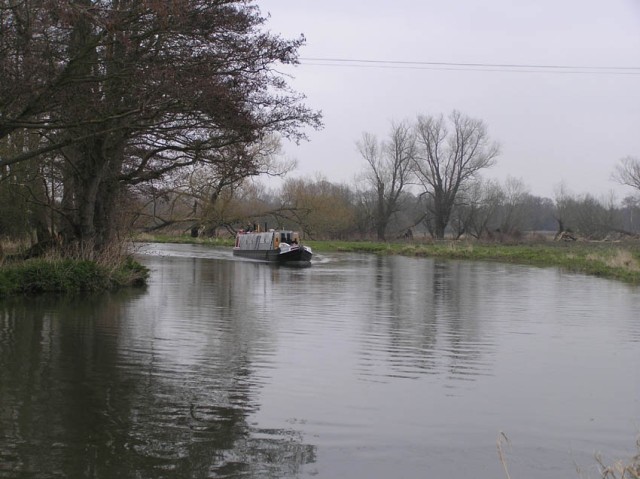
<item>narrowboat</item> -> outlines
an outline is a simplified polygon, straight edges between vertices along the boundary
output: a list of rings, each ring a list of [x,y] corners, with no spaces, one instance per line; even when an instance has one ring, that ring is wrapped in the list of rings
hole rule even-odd
[[[237,233],[233,252],[234,256],[238,256],[262,261],[282,263],[309,263],[312,257],[312,252],[311,248],[301,244],[298,232],[286,230],[272,230],[264,232],[249,232],[241,231]]]

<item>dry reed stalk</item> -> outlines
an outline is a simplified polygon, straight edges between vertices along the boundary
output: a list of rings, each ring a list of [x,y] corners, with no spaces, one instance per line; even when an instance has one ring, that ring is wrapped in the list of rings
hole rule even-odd
[[[622,461],[616,461],[613,465],[607,466],[600,455],[596,455],[596,460],[600,466],[600,472],[602,479],[640,479],[640,439],[639,437],[636,443],[638,452],[631,460],[628,464]]]
[[[107,268],[116,267],[130,254],[130,240],[115,240],[99,250],[96,250],[93,243],[89,242],[79,243],[75,243],[63,246],[62,250],[56,249],[49,250],[45,256],[45,258],[54,260],[64,258],[75,260],[87,260],[95,262],[99,265]]]
[[[628,269],[632,271],[640,271],[640,265],[637,260],[633,257],[632,253],[626,250],[618,249],[613,257],[607,259],[606,264],[611,267],[615,267]]]
[[[497,445],[498,455],[501,463],[504,469],[507,479],[511,479],[508,469],[505,457],[503,447],[503,443],[510,446],[510,442],[508,438],[505,433],[501,431],[498,437],[497,441]]]
[[[100,251],[100,253],[95,257],[95,261],[100,265],[104,267],[111,268],[115,267],[123,262],[126,257],[130,255],[131,247],[131,242],[127,240],[117,240],[112,242]]]
[[[640,270],[640,265],[638,262],[628,250],[616,249],[612,255],[605,255],[594,253],[588,254],[585,258],[589,261],[598,262],[602,263],[611,268],[623,269],[636,272]]]

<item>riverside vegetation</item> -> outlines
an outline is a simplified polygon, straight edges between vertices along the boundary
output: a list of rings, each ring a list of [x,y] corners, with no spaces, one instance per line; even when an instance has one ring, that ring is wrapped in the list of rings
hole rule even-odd
[[[580,273],[627,282],[633,284],[640,284],[640,242],[564,242],[538,241],[526,243],[489,243],[465,241],[398,242],[351,241],[306,241],[317,252],[357,252],[384,255],[396,254],[406,256],[461,260],[478,260],[547,267],[558,267],[565,271]],[[16,261],[16,254],[0,260],[0,297],[14,294],[54,292],[98,291],[145,284],[148,274],[147,269],[122,252],[104,253],[105,260],[86,260],[53,256]],[[184,243],[192,243],[223,247],[232,247],[233,239],[205,238],[194,238],[184,235],[140,235],[137,241]]]
[[[4,247],[4,251],[14,251],[3,258],[0,254],[0,298],[13,295],[49,293],[75,293],[113,290],[124,287],[141,286],[145,284],[149,273],[148,269],[136,261],[129,255],[122,252],[121,248],[107,252],[94,259],[84,259],[80,256],[64,257],[57,253],[49,253],[39,257],[25,259],[24,254],[21,255],[19,246],[11,245],[13,247]]]
[[[489,243],[465,241],[395,242],[355,241],[305,241],[317,252],[341,252],[368,253],[380,255],[394,255],[476,261],[489,261],[545,267],[558,267],[565,271],[585,274],[618,280],[633,284],[640,284],[640,242],[560,242],[544,241],[525,243]],[[107,252],[95,261],[59,257],[55,255],[18,261],[19,254],[0,256],[0,296],[28,293],[95,291],[113,289],[121,287],[143,285],[149,274],[146,268],[119,250]],[[140,235],[137,240],[162,243],[197,243],[211,246],[230,247],[234,244],[232,239],[206,238],[194,238],[184,235],[168,235],[160,236]],[[5,252],[12,249],[5,246]]]
[[[324,251],[328,247],[335,251],[346,251],[369,252],[379,254],[398,254],[410,256],[463,260],[480,260],[545,267],[558,267],[566,271],[581,273],[633,283],[640,283],[640,243],[583,242],[571,243],[546,242],[523,244],[503,244],[450,241],[452,242],[418,243],[335,243],[326,244],[320,243],[313,245],[317,251]]]
[[[430,241],[426,242],[414,241],[383,242],[369,241],[304,241],[316,252],[356,252],[383,255],[398,255],[458,260],[477,260],[546,267],[558,267],[565,271],[585,274],[622,281],[634,284],[640,284],[640,241],[603,242],[587,241],[565,242],[539,240],[522,243],[501,243],[457,240],[455,241]],[[214,246],[233,246],[233,240],[214,238],[194,238],[185,235],[181,236],[164,235],[160,236],[143,235],[138,237],[138,241],[185,243],[193,243]]]

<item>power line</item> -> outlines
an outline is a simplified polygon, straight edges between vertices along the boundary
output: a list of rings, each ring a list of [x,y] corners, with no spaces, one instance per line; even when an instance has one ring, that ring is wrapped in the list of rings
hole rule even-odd
[[[589,66],[581,65],[553,65],[535,64],[489,63],[441,62],[413,61],[385,60],[350,59],[340,58],[300,57],[301,63],[313,66],[320,66],[364,68],[407,69],[430,70],[458,71],[502,72],[525,73],[547,73],[570,74],[640,75],[640,67],[626,66],[613,66],[609,67],[594,65]]]
[[[487,67],[529,68],[567,69],[592,69],[607,70],[611,69],[618,70],[635,70],[640,71],[640,67],[630,67],[626,66],[622,67],[615,66],[611,67],[597,66],[582,66],[560,65],[517,64],[471,63],[441,62],[411,61],[384,60],[349,59],[337,58],[323,58],[305,57],[300,60],[317,61],[345,62],[381,64],[416,65],[445,66]]]

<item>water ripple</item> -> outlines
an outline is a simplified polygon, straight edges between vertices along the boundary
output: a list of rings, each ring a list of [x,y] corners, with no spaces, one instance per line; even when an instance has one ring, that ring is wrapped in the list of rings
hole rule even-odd
[[[501,473],[495,454],[496,431],[506,430],[513,442],[516,465],[525,477],[537,479],[573,475],[573,458],[565,454],[568,447],[584,460],[595,448],[617,456],[632,452],[638,408],[636,369],[640,356],[640,294],[636,287],[544,269],[365,255],[322,254],[310,269],[289,269],[233,259],[229,250],[187,245],[144,245],[139,257],[153,270],[148,289],[139,292],[61,300],[0,302],[0,477],[309,477],[444,477],[465,471],[497,478]]]

